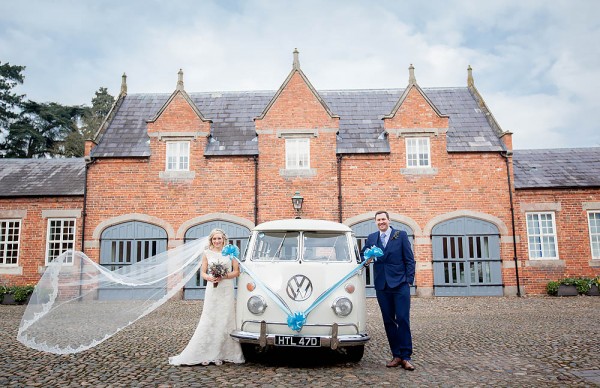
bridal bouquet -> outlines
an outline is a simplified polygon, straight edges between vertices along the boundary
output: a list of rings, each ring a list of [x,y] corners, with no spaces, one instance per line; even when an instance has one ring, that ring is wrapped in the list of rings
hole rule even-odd
[[[228,269],[224,264],[218,263],[213,263],[209,265],[208,271],[213,277],[217,277],[219,278],[224,277],[228,274],[229,270]],[[216,287],[218,286],[218,282],[214,282],[212,287]]]

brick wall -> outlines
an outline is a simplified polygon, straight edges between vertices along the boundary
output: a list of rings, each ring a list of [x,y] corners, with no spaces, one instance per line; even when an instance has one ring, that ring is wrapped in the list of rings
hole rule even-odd
[[[45,267],[46,247],[48,224],[48,217],[43,217],[43,212],[54,211],[62,212],[66,210],[81,214],[83,207],[83,197],[34,197],[30,198],[23,197],[19,198],[0,198],[0,219],[15,218],[20,218],[20,215],[25,215],[21,219],[20,252],[19,252],[18,267],[21,267],[19,275],[8,273],[10,268],[0,268],[0,283],[24,285],[37,283]],[[79,215],[76,219],[76,231],[75,248],[81,250],[81,241],[82,219]],[[51,218],[61,218],[59,215]]]
[[[529,293],[545,293],[545,287],[548,281],[569,277],[575,277],[582,276],[591,277],[600,275],[600,260],[592,260],[589,235],[588,218],[587,211],[583,205],[587,203],[596,203],[590,207],[600,211],[600,189],[588,189],[520,190],[516,191],[516,210],[518,234],[522,243],[518,245],[518,254],[521,264],[520,273]],[[535,212],[551,212],[555,213],[556,232],[558,243],[558,260],[549,260],[529,259],[528,244],[528,237],[526,227],[526,215],[528,211]]]

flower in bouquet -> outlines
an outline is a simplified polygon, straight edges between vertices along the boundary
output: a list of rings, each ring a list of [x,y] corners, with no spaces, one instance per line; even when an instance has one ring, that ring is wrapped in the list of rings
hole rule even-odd
[[[216,278],[220,278],[224,277],[228,274],[229,270],[224,264],[220,263],[213,263],[209,265],[208,271],[212,276]],[[218,282],[213,282],[213,287],[217,287],[218,286]]]

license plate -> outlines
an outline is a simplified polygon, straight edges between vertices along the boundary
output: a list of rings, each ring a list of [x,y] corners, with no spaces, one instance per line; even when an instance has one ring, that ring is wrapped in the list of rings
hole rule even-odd
[[[284,346],[307,347],[321,347],[321,337],[292,336],[288,336],[277,335],[275,338],[275,346]]]

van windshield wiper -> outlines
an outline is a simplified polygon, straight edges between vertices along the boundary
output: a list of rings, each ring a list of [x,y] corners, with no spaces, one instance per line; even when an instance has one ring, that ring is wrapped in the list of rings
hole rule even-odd
[[[277,251],[275,252],[274,259],[276,258],[278,259],[281,257],[279,256],[283,245],[286,237],[287,236],[287,232],[285,232],[283,237],[279,246],[278,247]]]

